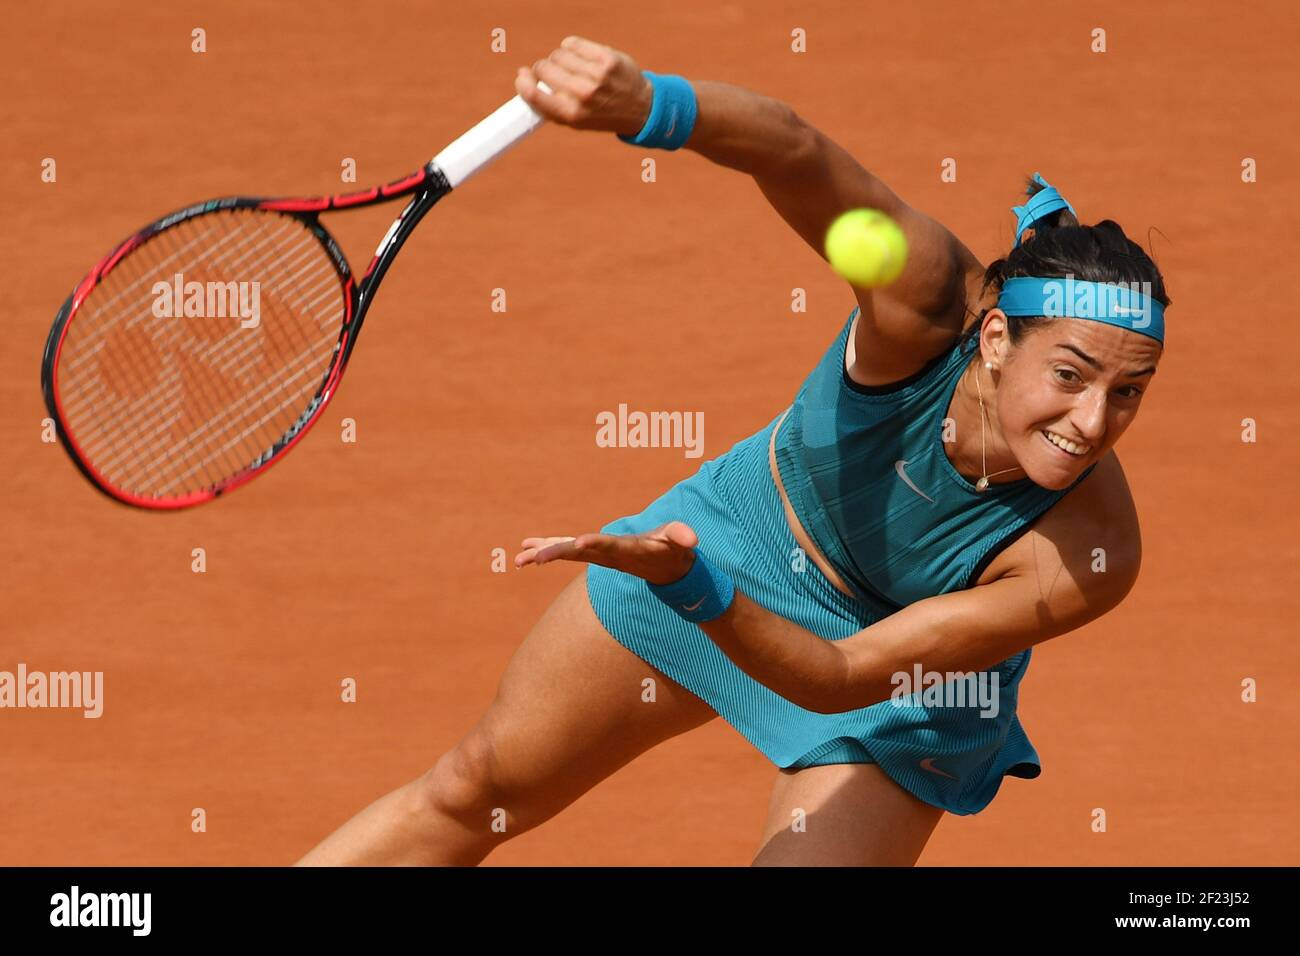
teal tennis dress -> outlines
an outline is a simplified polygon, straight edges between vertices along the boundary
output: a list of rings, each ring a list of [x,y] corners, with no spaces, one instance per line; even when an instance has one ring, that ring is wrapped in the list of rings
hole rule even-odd
[[[681,519],[698,533],[700,552],[732,576],[738,589],[763,607],[830,641],[851,636],[914,601],[973,586],[992,558],[1091,472],[1063,491],[1045,490],[1027,478],[979,491],[950,464],[943,447],[943,422],[956,386],[978,343],[961,341],[906,380],[877,389],[853,383],[845,369],[845,352],[856,309],[800,389],[790,409],[672,488],[641,512],[605,525],[605,533],[635,533]],[[1016,714],[1018,691],[1032,652],[1026,650],[979,675],[996,694],[997,706],[924,704],[921,694],[832,715],[807,711],[772,691],[737,668],[698,626],[684,621],[654,597],[642,579],[596,565],[586,567],[588,595],[597,616],[615,640],[702,699],[779,768],[796,769],[836,763],[874,763],[920,800],[957,814],[979,813],[994,798],[1005,774],[1031,779],[1041,772],[1040,761]],[[768,461],[773,429],[777,462],[787,496],[809,535],[855,596],[841,592],[804,556],[790,530]]]

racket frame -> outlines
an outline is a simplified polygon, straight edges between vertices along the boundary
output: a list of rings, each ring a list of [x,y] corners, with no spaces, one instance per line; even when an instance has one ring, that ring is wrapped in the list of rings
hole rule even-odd
[[[336,391],[377,288],[396,255],[421,219],[452,187],[434,160],[418,171],[387,184],[360,191],[306,198],[225,197],[191,205],[162,217],[119,243],[92,268],[62,304],[47,338],[42,361],[42,391],[61,444],[77,468],[93,486],[116,501],[141,508],[171,510],[193,506],[215,498],[253,479],[286,454],[307,432],[324,411]],[[273,445],[237,473],[211,487],[181,495],[154,498],[137,495],[111,484],[92,464],[66,423],[58,387],[59,360],[69,325],[89,295],[129,253],[169,228],[208,214],[240,209],[277,213],[295,218],[311,232],[328,256],[340,279],[344,310],[339,341],[318,390],[286,432]],[[319,220],[321,213],[384,204],[405,197],[411,197],[382,239],[364,275],[357,280],[337,241]]]
[[[82,474],[97,489],[118,502],[152,510],[176,510],[212,500],[264,473],[303,437],[325,409],[336,390],[380,281],[411,232],[433,205],[537,129],[544,121],[522,98],[516,95],[451,143],[421,169],[395,181],[366,190],[309,198],[260,198],[232,197],[210,200],[180,209],[141,229],[116,246],[81,281],[60,308],[48,337],[42,357],[42,392],[62,446]],[[68,327],[88,295],[132,250],[173,225],[210,213],[241,208],[292,215],[305,225],[322,244],[341,279],[345,313],[338,343],[316,395],[282,437],[242,470],[208,488],[170,497],[143,497],[114,486],[93,466],[66,425],[58,389],[58,362]],[[407,196],[412,197],[381,240],[364,275],[357,282],[339,244],[319,220],[320,213],[386,203]],[[537,83],[544,92],[553,92],[544,82]]]

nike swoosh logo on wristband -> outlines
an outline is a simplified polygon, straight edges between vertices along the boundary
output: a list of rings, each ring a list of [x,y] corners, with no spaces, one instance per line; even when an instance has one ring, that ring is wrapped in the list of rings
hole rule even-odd
[[[703,597],[694,604],[689,606],[685,605],[682,605],[682,609],[689,612],[699,609],[706,599],[706,597]]]

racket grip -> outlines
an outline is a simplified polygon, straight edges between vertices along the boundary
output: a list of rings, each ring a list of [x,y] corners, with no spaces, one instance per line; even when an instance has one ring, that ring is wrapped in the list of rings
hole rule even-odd
[[[487,117],[459,137],[434,157],[433,162],[443,172],[453,190],[458,186],[524,138],[544,122],[544,118],[535,112],[520,96],[516,95]],[[549,94],[552,90],[546,83],[538,80],[538,87]]]

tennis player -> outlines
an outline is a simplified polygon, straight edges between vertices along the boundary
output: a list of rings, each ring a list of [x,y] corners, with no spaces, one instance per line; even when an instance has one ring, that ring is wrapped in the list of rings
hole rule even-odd
[[[1041,763],[1016,714],[1018,690],[1035,645],[1078,628],[1118,605],[1135,584],[1141,557],[1138,517],[1114,447],[1135,418],[1162,352],[1166,293],[1158,268],[1113,220],[1081,226],[1071,205],[1039,175],[1030,182],[1010,253],[985,267],[948,229],[913,208],[783,102],[730,85],[645,72],[623,52],[573,36],[515,79],[518,94],[547,119],[576,129],[612,132],[640,148],[686,149],[751,176],[773,207],[819,255],[828,225],[850,207],[882,209],[905,230],[911,253],[901,278],[883,289],[854,289],[858,304],[786,410],[641,511],[579,537],[527,538],[516,564],[588,563],[537,623],[512,660],[484,717],[431,770],[360,812],[300,861],[311,864],[476,864],[503,840],[536,827],[645,750],[721,715],[779,769],[755,865],[912,865],[944,812],[972,815],[990,804],[1005,776],[1036,777]]]

